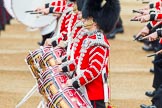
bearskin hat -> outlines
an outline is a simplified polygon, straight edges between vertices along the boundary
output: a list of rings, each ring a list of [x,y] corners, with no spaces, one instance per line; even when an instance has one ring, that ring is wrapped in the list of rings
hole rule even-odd
[[[69,0],[71,2],[75,2],[76,1],[77,4],[77,8],[80,12],[82,10],[83,4],[85,0]]]
[[[87,1],[85,0],[76,0],[77,5],[77,9],[80,11],[81,11],[84,3],[84,1]]]
[[[119,0],[85,0],[82,10],[82,17],[86,19],[89,17],[92,17],[94,21],[95,22],[96,22],[99,28],[99,29],[103,30],[104,33],[110,33],[112,29],[113,29],[116,24],[116,23],[119,18],[120,10],[120,5]]]
[[[77,0],[68,0],[71,2],[75,2]]]

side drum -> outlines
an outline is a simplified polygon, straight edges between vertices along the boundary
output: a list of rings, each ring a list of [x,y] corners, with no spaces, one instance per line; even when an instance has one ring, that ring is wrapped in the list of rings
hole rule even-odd
[[[47,105],[48,108],[92,108],[91,104],[87,101],[87,100],[82,94],[72,87],[67,87],[61,91],[59,91],[56,95],[52,97],[51,102],[50,101]]]

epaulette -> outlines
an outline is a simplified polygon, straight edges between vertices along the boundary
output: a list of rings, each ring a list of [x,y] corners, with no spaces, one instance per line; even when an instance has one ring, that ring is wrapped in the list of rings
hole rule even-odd
[[[73,29],[78,27],[82,27],[83,26],[83,22],[80,20],[76,20],[78,21],[74,24]]]
[[[94,31],[94,32],[89,34],[88,39],[87,37],[88,41],[86,42],[87,46],[86,44],[87,47],[98,46],[103,46],[109,48],[109,45],[106,41],[104,37],[103,33],[102,33],[99,31]]]

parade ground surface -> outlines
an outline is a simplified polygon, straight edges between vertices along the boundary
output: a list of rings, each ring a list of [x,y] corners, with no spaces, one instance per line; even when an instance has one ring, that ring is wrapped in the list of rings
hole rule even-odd
[[[152,85],[153,74],[150,73],[149,70],[152,66],[151,62],[154,58],[146,58],[147,55],[154,52],[146,52],[142,50],[143,44],[135,41],[134,42],[132,36],[138,32],[145,24],[141,24],[140,22],[131,22],[130,20],[135,14],[132,13],[132,9],[138,9],[142,7],[146,6],[139,1],[133,0],[121,0],[121,16],[123,20],[124,30],[125,30],[123,34],[118,34],[114,40],[109,40],[111,47],[111,54],[109,58],[110,62],[111,84],[111,103],[118,108],[139,108],[139,105],[143,103],[147,104],[151,104],[150,99],[144,95],[145,91],[149,90],[153,90]],[[27,55],[29,50],[33,51],[34,50],[39,48],[37,42],[41,40],[41,36],[39,31],[31,32],[27,32],[26,27],[15,20],[11,20],[11,25],[6,25],[6,31],[1,32],[0,41],[0,108],[15,108],[16,105],[26,94],[35,84],[35,81],[30,72],[24,60]],[[36,92],[33,96],[24,103],[20,108],[36,108],[41,99],[40,94]]]

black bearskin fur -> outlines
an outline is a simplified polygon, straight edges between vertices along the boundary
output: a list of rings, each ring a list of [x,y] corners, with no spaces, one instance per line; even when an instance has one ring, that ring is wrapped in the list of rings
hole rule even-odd
[[[85,0],[76,0],[77,4],[77,8],[80,12],[81,11]]]
[[[86,0],[84,3],[84,5],[82,9],[82,17],[86,19],[86,18],[90,17],[94,18],[93,19],[97,24],[99,28],[100,29],[105,33],[110,33],[112,29],[113,29],[116,24],[117,20],[118,22],[120,11],[120,5],[119,0],[106,0],[106,4],[102,7],[101,8],[101,4],[103,0]]]

